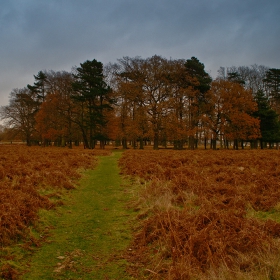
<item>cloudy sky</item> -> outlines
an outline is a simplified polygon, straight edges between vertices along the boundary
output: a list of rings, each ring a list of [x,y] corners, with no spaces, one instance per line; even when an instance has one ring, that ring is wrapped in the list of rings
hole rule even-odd
[[[0,74],[0,105],[7,105],[9,101],[9,95],[13,88],[22,88],[34,82],[33,76],[42,70],[63,70],[70,71],[72,67],[88,60],[96,59],[104,64],[116,61],[124,56],[147,58],[156,54],[168,58],[179,58],[188,59],[195,56],[205,65],[205,69],[215,78],[220,66],[228,67],[258,64],[274,68],[280,68],[280,0],[0,0],[0,55],[1,59]]]

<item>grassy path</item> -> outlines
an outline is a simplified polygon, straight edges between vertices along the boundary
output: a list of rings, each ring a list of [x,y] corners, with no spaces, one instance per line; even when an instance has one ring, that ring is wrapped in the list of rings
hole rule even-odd
[[[96,169],[86,173],[86,177],[81,181],[81,185],[72,193],[65,205],[55,211],[44,213],[45,219],[51,223],[54,228],[50,232],[47,243],[45,244],[34,254],[30,263],[30,272],[24,275],[22,279],[84,279],[131,279],[125,274],[126,262],[122,256],[123,250],[127,249],[131,236],[129,218],[132,214],[125,206],[128,196],[121,185],[121,179],[117,165],[117,161],[121,154],[120,152],[115,152],[110,156],[104,156],[99,158],[99,163]]]

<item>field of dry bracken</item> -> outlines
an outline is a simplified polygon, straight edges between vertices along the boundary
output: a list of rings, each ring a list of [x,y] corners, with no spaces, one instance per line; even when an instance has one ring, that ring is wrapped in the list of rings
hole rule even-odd
[[[212,151],[173,151],[169,150],[149,151],[130,150],[125,152],[120,161],[123,174],[132,175],[134,179],[134,184],[142,185],[135,196],[133,207],[139,212],[138,219],[140,225],[137,229],[134,241],[132,245],[133,251],[129,256],[135,265],[131,269],[130,273],[136,277],[141,269],[145,271],[147,279],[280,279],[280,224],[276,222],[277,212],[280,220],[280,152],[276,150],[254,150],[232,151],[228,150]],[[260,217],[274,217],[274,220]]]
[[[41,208],[49,209],[54,207],[62,201],[51,199],[53,197],[59,197],[59,192],[63,189],[71,189],[75,187],[75,182],[81,176],[80,169],[92,168],[96,163],[96,159],[95,155],[99,153],[106,153],[106,151],[94,150],[84,150],[80,148],[68,149],[52,147],[47,148],[37,147],[28,147],[20,145],[0,145],[0,247],[13,243],[27,234],[28,236],[28,227],[33,224],[38,217],[38,210]]]

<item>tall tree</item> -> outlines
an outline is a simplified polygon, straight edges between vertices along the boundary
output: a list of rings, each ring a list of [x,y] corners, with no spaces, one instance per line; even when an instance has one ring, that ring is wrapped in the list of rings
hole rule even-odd
[[[110,109],[113,102],[113,100],[110,96],[111,89],[107,85],[104,80],[103,69],[103,64],[95,59],[91,61],[87,60],[79,65],[81,66],[76,68],[76,73],[72,74],[75,79],[72,85],[74,92],[73,97],[76,102],[80,103],[83,116],[79,124],[82,130],[84,143],[86,148],[94,148],[96,139],[100,141],[101,147],[104,147],[106,137],[105,132],[105,128],[107,121],[105,112]],[[87,136],[87,131],[89,131],[89,136]]]
[[[47,89],[48,79],[47,74],[42,71],[39,71],[37,75],[34,75],[34,77],[35,81],[33,86],[28,84],[27,87],[28,89],[32,91],[35,96],[36,94],[37,101],[40,101],[38,102],[43,103],[47,94]]]
[[[259,121],[251,115],[257,110],[257,105],[253,98],[251,91],[246,89],[238,83],[220,79],[218,79],[212,82],[211,90],[207,92],[208,107],[206,124],[208,123],[209,128],[212,132],[213,141],[214,143],[213,148],[216,149],[216,141],[219,135],[222,136],[223,140],[234,140],[235,145],[234,146],[236,150],[238,147],[238,140],[247,140],[256,139],[260,136],[259,125]]]
[[[146,59],[142,59],[138,57],[134,58],[130,58],[126,57],[119,61],[121,70],[118,74],[119,82],[119,91],[122,102],[121,101],[122,117],[123,131],[132,132],[140,141],[140,148],[143,148],[143,140],[145,136],[149,136],[150,139],[153,139],[154,149],[158,149],[164,128],[163,126],[164,120],[169,111],[169,105],[168,101],[170,97],[170,89],[168,77],[170,70],[170,62],[166,59],[156,55]]]
[[[2,119],[6,120],[6,124],[13,132],[14,136],[18,135],[24,139],[25,139],[27,145],[31,145],[32,140],[38,140],[36,131],[35,126],[36,122],[35,120],[35,116],[38,110],[38,106],[39,106],[38,102],[34,97],[34,93],[27,88],[20,89],[15,89],[11,92],[9,105],[1,107],[0,115]]]
[[[159,148],[160,140],[163,130],[163,124],[165,119],[169,112],[170,85],[168,79],[168,75],[170,71],[170,64],[168,60],[160,56],[156,55],[150,58],[147,58],[143,64],[141,76],[143,83],[144,99],[144,103],[150,124],[151,130],[151,134],[154,143],[153,148],[157,149]]]
[[[269,96],[272,106],[276,111],[279,115],[280,113],[280,69],[271,68],[266,72],[266,76],[264,80],[269,90]]]
[[[264,148],[264,144],[265,142],[270,143],[271,146],[273,142],[279,142],[280,140],[280,123],[278,118],[278,114],[271,108],[269,104],[269,100],[262,91],[259,91],[256,96],[255,99],[258,105],[258,109],[254,114],[255,117],[259,118],[260,122],[260,129],[261,133],[260,142],[262,150]]]
[[[187,77],[186,84],[193,87],[194,91],[190,92],[192,93],[189,97],[189,131],[190,129],[189,138],[189,148],[194,150],[195,146],[195,137],[198,131],[197,132],[198,125],[202,117],[205,105],[205,93],[209,90],[212,79],[209,74],[205,70],[204,64],[199,61],[196,57],[191,57],[193,58],[187,60],[185,64],[187,74],[189,74],[185,76]]]
[[[141,128],[141,118],[145,119],[145,112],[140,113],[144,101],[143,97],[144,97],[142,88],[141,69],[144,60],[139,57],[132,58],[128,57],[124,57],[118,60],[118,64],[115,68],[115,80],[117,84],[116,88],[117,106],[116,111],[119,116],[120,124],[120,135],[123,147],[123,148],[127,148],[127,142],[130,141],[132,142],[134,147],[136,147],[136,142],[139,138],[141,148],[143,148],[143,138],[146,132],[145,126]]]

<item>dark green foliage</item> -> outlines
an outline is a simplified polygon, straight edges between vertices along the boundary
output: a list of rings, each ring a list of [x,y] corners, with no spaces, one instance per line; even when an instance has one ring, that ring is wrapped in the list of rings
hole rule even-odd
[[[104,130],[107,121],[105,112],[110,109],[113,102],[109,95],[111,90],[104,81],[103,68],[103,64],[95,59],[91,61],[88,60],[81,64],[76,70],[76,74],[74,74],[75,81],[72,85],[74,91],[73,98],[75,101],[81,104],[81,110],[84,110],[79,125],[82,131],[85,145],[86,148],[94,148],[95,144],[95,140],[100,140],[102,143],[106,137]]]
[[[209,75],[204,69],[204,64],[199,61],[196,57],[192,57],[192,58],[187,60],[185,64],[187,75],[189,80],[187,82],[187,86],[191,86],[196,91],[195,96],[191,97],[192,103],[190,113],[190,117],[189,124],[192,130],[198,125],[199,120],[199,116],[202,115],[205,109],[205,105],[207,102],[205,98],[205,95],[208,90],[210,90],[212,79]],[[194,135],[190,135],[188,141],[189,149],[194,149],[196,145],[197,141],[195,139]]]
[[[38,76],[34,75],[35,81],[33,86],[32,86],[28,84],[27,87],[30,91],[36,94],[37,98],[38,101],[43,102],[45,101],[46,92],[47,76],[43,71],[39,71],[37,75]]]
[[[280,101],[280,69],[271,68],[266,72],[266,76],[264,80],[264,81],[270,90],[270,94],[272,98],[277,99],[275,100]]]
[[[262,91],[258,91],[255,98],[258,105],[258,111],[257,111],[253,114],[260,119],[260,126],[261,134],[262,136],[261,141],[266,142],[276,142],[280,141],[280,123],[278,119],[278,114],[270,107],[268,99],[264,94]]]
[[[242,79],[241,75],[237,72],[229,72],[228,75],[227,79],[230,81],[238,83],[242,85],[245,85],[245,81]]]
[[[195,89],[199,90],[199,92],[203,94],[209,90],[210,89],[210,85],[212,81],[212,79],[209,75],[205,70],[204,68],[204,64],[199,61],[196,57],[192,57],[192,58],[187,60],[185,64],[186,70],[190,76],[197,79],[198,83],[199,84],[195,84],[194,87]]]

